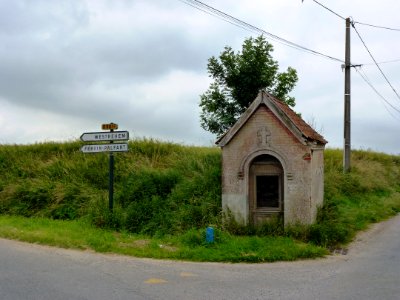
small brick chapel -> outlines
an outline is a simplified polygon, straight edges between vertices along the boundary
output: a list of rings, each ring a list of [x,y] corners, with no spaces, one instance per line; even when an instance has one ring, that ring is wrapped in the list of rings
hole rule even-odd
[[[283,102],[262,90],[240,118],[216,143],[222,150],[222,205],[225,212],[229,211],[237,221],[243,224],[253,224],[258,225],[272,216],[279,216],[283,217],[285,225],[297,223],[310,224],[315,221],[318,207],[322,206],[324,194],[324,151],[327,141],[313,129],[298,115]]]

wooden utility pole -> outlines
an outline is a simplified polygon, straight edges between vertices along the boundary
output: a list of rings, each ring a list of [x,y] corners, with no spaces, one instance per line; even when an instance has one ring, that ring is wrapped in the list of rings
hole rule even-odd
[[[344,100],[344,142],[343,165],[343,169],[345,173],[350,171],[350,166],[351,144],[351,112],[350,114],[351,107],[350,96],[351,96],[350,73],[351,64],[350,61],[350,27],[351,23],[350,18],[346,18],[346,26],[345,49],[345,66],[344,64],[345,72],[345,77]]]

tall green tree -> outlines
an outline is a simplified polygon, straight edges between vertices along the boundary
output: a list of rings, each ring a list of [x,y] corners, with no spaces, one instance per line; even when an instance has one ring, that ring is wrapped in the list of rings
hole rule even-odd
[[[295,85],[298,79],[296,70],[290,67],[287,68],[286,72],[279,72],[279,67],[277,62],[272,58],[273,46],[262,36],[255,38],[251,37],[245,40],[242,46],[242,51],[235,53],[230,46],[226,46],[218,58],[213,56],[208,61],[207,67],[209,75],[214,80],[207,91],[200,96],[200,100],[201,114],[200,115],[202,128],[212,133],[220,135],[232,126],[256,97],[260,89],[265,89],[274,96],[293,107],[295,104],[295,99],[288,95]]]

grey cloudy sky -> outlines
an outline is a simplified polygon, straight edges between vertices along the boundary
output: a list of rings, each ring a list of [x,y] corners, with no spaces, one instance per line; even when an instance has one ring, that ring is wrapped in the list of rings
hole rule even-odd
[[[212,145],[216,137],[201,129],[199,122],[199,96],[209,87],[210,79],[207,74],[207,59],[213,55],[218,56],[226,44],[239,51],[245,38],[259,35],[228,23],[177,0],[0,0],[0,143],[29,143],[78,139],[82,132],[99,131],[101,123],[116,122],[122,130],[129,130],[132,137],[148,137],[192,145]],[[345,24],[343,20],[310,0],[248,0],[244,1],[204,0],[207,4],[271,33],[306,47],[344,60],[344,42]],[[273,55],[283,70],[290,66],[298,70],[299,81],[292,95],[296,97],[296,111],[301,113],[305,120],[313,123],[329,142],[330,147],[343,147],[343,92],[344,77],[340,63],[288,47],[270,40],[274,47]],[[354,30],[352,30],[352,64],[364,64],[359,71],[364,73],[378,91],[390,104],[385,103],[364,81],[356,71],[352,68],[352,147],[398,154],[400,150],[400,114],[391,105],[400,111],[400,100],[377,69]],[[393,0],[374,1],[370,0],[319,0],[343,17],[351,17],[355,21],[395,28],[400,28],[399,18],[400,2]],[[356,28],[377,61],[382,62],[400,59],[400,31],[386,30],[356,24]],[[400,61],[380,65],[393,87],[400,90]]]

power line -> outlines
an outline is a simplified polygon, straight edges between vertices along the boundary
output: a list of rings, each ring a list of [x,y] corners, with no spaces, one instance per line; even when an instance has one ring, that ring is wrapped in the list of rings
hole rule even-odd
[[[273,40],[277,42],[295,49],[307,52],[314,55],[323,57],[332,60],[344,63],[343,59],[339,59],[305,47],[280,37],[257,27],[215,8],[200,1],[196,0],[178,0],[192,7],[231,24],[238,27],[251,32],[264,34]],[[383,76],[398,98],[400,99],[400,96],[390,82],[379,66],[379,64],[389,63],[394,62],[400,61],[400,59],[393,60],[381,62],[378,63],[372,55],[362,38],[357,30],[354,25],[356,23],[361,25],[365,25],[384,28],[384,27],[358,22],[353,21],[352,25],[360,39],[369,53],[374,62],[373,64],[377,66]],[[331,9],[319,2],[315,0],[312,1],[334,14],[341,19],[345,20],[345,18]],[[373,65],[371,64],[361,64],[364,65]],[[354,67],[359,65],[352,65],[350,65]],[[391,28],[385,28],[389,29],[395,30]]]
[[[400,29],[398,29],[387,27],[374,25],[366,23],[359,22],[353,21],[353,27],[355,30],[354,24],[358,24],[372,27],[390,30],[396,31],[400,31]],[[345,20],[345,18],[331,9],[319,2],[315,0],[312,1],[314,2],[337,16],[342,19]],[[370,64],[361,64],[364,65],[378,65],[388,63],[396,62],[400,61],[400,59],[396,59],[396,60],[385,61],[381,62],[376,62],[374,59],[374,63]],[[388,82],[390,86],[394,89],[390,83],[391,82]],[[383,75],[387,81],[388,81],[385,75],[384,74]],[[370,51],[367,48],[368,52]],[[383,73],[382,70],[380,70],[382,73]],[[357,34],[359,35],[358,31]],[[396,90],[395,93],[397,94]]]
[[[325,9],[329,11],[340,18],[344,20],[346,20],[346,18],[345,18],[331,9],[327,7],[319,2],[315,0],[312,1],[319,5]]]
[[[311,49],[295,43],[280,37],[257,27],[239,19],[219,10],[200,1],[196,0],[179,0],[179,1],[199,10],[216,17],[231,24],[246,30],[262,34],[277,42],[295,49],[328,59],[339,62],[344,63],[343,60]]]
[[[400,29],[396,28],[392,28],[383,26],[374,25],[366,23],[358,22],[354,22],[354,23],[362,25],[376,28],[389,30],[394,31],[400,31]]]
[[[400,101],[400,96],[396,90],[390,82],[387,77],[382,70],[372,54],[366,44],[362,38],[360,34],[357,30],[353,22],[352,25],[355,31],[366,49],[372,59],[379,70],[386,81],[394,92]]]
[[[253,32],[267,35],[270,38],[275,41],[295,49],[304,51],[312,54],[343,63],[343,60],[322,53],[305,47],[280,37],[241,20],[202,2],[197,0],[178,0],[192,7],[222,20],[240,28]],[[356,28],[355,28],[354,24],[359,22],[352,22],[352,25],[371,57],[385,79],[400,100],[400,96],[390,82],[379,66],[379,64],[400,61],[400,59],[378,63],[372,55]],[[394,106],[382,96],[367,78],[365,74],[363,75],[356,69],[358,73],[363,79],[377,94],[386,103],[394,110],[400,113],[400,110]],[[344,20],[346,19],[340,15],[319,2],[315,0],[312,0],[317,4],[328,10],[340,18]],[[352,65],[350,66],[356,67],[356,65]]]
[[[400,62],[400,59],[393,59],[395,60],[391,60],[379,62],[377,63],[378,65],[385,64],[389,63]],[[367,64],[362,64],[363,66],[374,65],[376,64],[374,63],[365,63]]]
[[[380,29],[384,29],[394,31],[400,31],[400,29],[396,28],[394,28],[383,26],[376,25],[360,22],[354,21],[353,23],[359,24],[362,25],[376,28]],[[343,20],[345,20],[345,17],[344,17],[326,6],[323,4],[315,0],[312,1],[314,2],[325,9],[329,11],[335,15]]]
[[[394,110],[399,113],[400,113],[400,109],[399,109],[393,105],[374,87],[372,83],[368,78],[364,72],[361,72],[361,68],[359,71],[356,67],[355,69],[356,71],[360,76],[374,91],[380,98],[384,101],[383,104],[385,108],[392,117],[398,120],[400,120],[400,118],[399,118],[392,113],[387,107],[385,104],[385,103],[391,107]]]
[[[377,28],[391,30],[396,31],[400,31],[400,29],[393,28],[375,25],[354,21],[352,22],[354,28],[354,24],[358,24]],[[346,19],[341,15],[331,9],[323,4],[315,0],[312,1],[314,2],[325,9],[329,11],[338,17],[344,20]],[[382,64],[387,63],[396,62],[400,61],[400,59],[396,59],[398,60],[395,60],[380,62],[379,63],[375,62],[372,64],[361,64],[364,65],[371,65]]]
[[[240,28],[247,30],[251,32],[256,32],[250,28],[249,28],[233,22],[225,18],[223,18],[223,14],[218,14],[219,11],[217,10],[213,13],[194,4],[190,3],[192,1],[188,0],[178,0],[192,7],[208,14],[215,17],[219,18],[219,19],[229,23]]]

